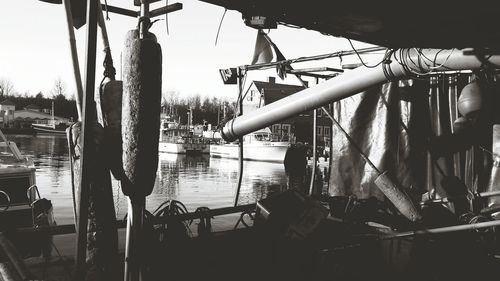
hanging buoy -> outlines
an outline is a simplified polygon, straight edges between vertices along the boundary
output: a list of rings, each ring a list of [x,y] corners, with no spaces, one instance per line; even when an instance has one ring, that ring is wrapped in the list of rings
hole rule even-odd
[[[122,122],[122,146],[123,150],[122,157],[124,169],[124,179],[122,179],[122,190],[125,195],[130,196],[142,197],[150,194],[154,186],[158,162],[159,128],[160,124],[162,69],[162,56],[161,49],[154,34],[147,32],[143,34],[143,38],[139,38],[139,29],[128,31],[126,36],[124,52],[123,79]]]
[[[481,110],[482,106],[482,97],[481,88],[479,82],[475,80],[464,87],[461,92],[460,96],[458,100],[458,109],[461,115],[468,117],[472,114]]]
[[[458,134],[470,129],[472,125],[471,121],[468,119],[462,116],[463,117],[460,117],[453,122],[453,132]]]

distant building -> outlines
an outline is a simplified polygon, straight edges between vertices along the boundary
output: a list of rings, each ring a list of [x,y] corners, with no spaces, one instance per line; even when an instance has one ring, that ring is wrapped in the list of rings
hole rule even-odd
[[[267,82],[259,81],[253,81],[244,96],[243,105],[243,114],[248,113],[266,105],[270,104],[304,89],[304,87],[295,85],[281,84],[276,83],[274,77],[269,77]],[[271,126],[271,131],[279,135],[292,137],[298,142],[312,142],[313,111],[307,111],[298,115]],[[324,115],[322,111],[318,109],[317,128],[317,139],[319,144],[322,145],[330,140],[331,136],[331,128],[332,124],[330,119]]]
[[[31,104],[29,105],[24,108],[26,110],[28,110],[40,112],[43,110],[37,105]],[[50,109],[48,113],[50,114]]]
[[[60,124],[70,124],[71,120],[63,117],[53,116],[49,113],[45,113],[40,110],[42,109],[26,109],[26,108],[22,110],[18,110],[14,112],[14,123],[13,127],[18,128],[30,128],[32,124],[52,124],[52,119],[56,126]]]
[[[10,127],[13,123],[14,120],[15,104],[13,101],[7,99],[1,102],[0,103],[0,125],[3,127]]]

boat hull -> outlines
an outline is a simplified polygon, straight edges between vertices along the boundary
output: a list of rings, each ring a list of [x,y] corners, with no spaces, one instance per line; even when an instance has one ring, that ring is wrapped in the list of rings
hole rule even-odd
[[[32,128],[33,128],[35,133],[38,134],[45,134],[58,135],[62,135],[62,136],[66,135],[66,130],[64,129],[54,129],[50,127],[38,126],[36,124],[32,124]]]
[[[286,152],[289,146],[289,143],[271,143],[268,145],[261,145],[243,144],[243,159],[246,160],[259,161],[270,162],[283,163]],[[213,157],[222,158],[239,159],[239,145],[235,144],[224,144],[220,145],[210,145],[210,156]]]
[[[159,152],[165,153],[184,154],[206,154],[210,153],[210,146],[209,144],[201,143],[176,143],[164,142],[160,142],[159,145]]]

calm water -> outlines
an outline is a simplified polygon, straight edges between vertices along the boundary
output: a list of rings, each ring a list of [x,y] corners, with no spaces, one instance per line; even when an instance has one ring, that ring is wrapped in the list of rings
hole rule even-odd
[[[147,209],[152,212],[160,204],[168,199],[175,199],[184,203],[190,211],[194,211],[197,207],[204,206],[211,208],[233,206],[237,186],[238,174],[238,160],[210,158],[209,156],[189,156],[161,153],[155,186],[153,192],[147,199]],[[73,222],[71,179],[67,141],[65,137],[55,136],[39,136],[8,135],[7,138],[16,142],[22,153],[33,158],[37,169],[37,183],[42,197],[50,199],[54,206],[54,212],[58,224],[67,224]],[[251,203],[265,197],[270,189],[280,189],[286,187],[286,179],[283,164],[256,162],[249,161],[244,163],[245,169],[239,202],[240,204]],[[122,219],[127,210],[126,198],[120,191],[119,182],[113,180],[113,188],[117,218]]]

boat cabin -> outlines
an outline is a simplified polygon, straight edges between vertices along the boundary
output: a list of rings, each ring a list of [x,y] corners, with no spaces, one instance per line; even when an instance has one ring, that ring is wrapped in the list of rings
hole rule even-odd
[[[0,132],[2,139],[0,143],[0,230],[4,230],[5,227],[24,227],[33,225],[33,221],[31,204],[35,201],[37,195],[36,190],[35,167],[32,161],[22,156],[15,143],[7,140],[4,135]]]

